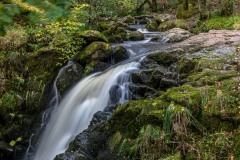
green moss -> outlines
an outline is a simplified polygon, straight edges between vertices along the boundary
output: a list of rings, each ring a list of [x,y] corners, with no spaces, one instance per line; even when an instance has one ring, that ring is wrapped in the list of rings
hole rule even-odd
[[[181,160],[180,153],[178,152],[173,155],[163,158],[159,159],[160,160]]]
[[[152,54],[148,56],[150,58],[157,62],[158,64],[163,65],[169,66],[170,65],[173,63],[178,61],[178,56],[177,58],[176,54],[172,53],[158,53],[156,54]]]
[[[75,36],[82,38],[89,44],[92,42],[97,41],[99,41],[108,42],[107,38],[98,31],[92,30],[87,30],[80,32]]]
[[[111,119],[111,123],[113,123],[114,130],[121,131],[130,136],[136,136],[136,133],[138,133],[141,127],[147,124],[154,124],[159,125],[162,123],[164,116],[164,108],[165,108],[170,104],[166,102],[162,102],[161,100],[137,100],[135,101],[131,101],[118,107],[116,111],[114,113]]]
[[[201,72],[191,75],[187,78],[187,82],[188,80],[192,85],[199,86],[210,85],[214,85],[216,82],[221,81],[225,79],[229,79],[229,78],[237,76],[236,73],[237,72],[231,71],[227,72],[221,71],[212,70],[208,69],[206,69]]]
[[[111,51],[111,47],[109,43],[101,42],[94,42],[92,43],[85,48],[81,53],[77,59],[77,61],[84,63],[91,63],[89,62],[94,61],[98,60],[103,61],[107,59],[108,59],[108,55]]]
[[[160,97],[161,99],[166,101],[171,102],[173,101],[174,103],[178,104],[187,108],[193,113],[196,115],[202,114],[201,113],[201,90],[194,88],[188,85],[184,85],[179,87],[174,87],[169,89],[161,96]]]
[[[169,30],[173,28],[178,28],[187,29],[185,30],[189,29],[189,28],[186,21],[181,19],[177,19],[175,20],[171,20],[161,23],[158,27],[158,31],[165,31]]]
[[[157,31],[158,29],[157,30],[158,26],[158,23],[154,20],[149,21],[146,25],[146,28],[150,31]]]
[[[179,62],[178,69],[179,73],[183,76],[181,77],[186,77],[191,73],[193,72],[195,67],[197,63],[196,60],[184,58],[182,58]]]

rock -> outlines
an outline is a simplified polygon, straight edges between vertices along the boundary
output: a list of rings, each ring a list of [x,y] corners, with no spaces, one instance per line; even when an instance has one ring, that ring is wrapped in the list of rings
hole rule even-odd
[[[135,24],[135,18],[131,16],[127,16],[123,18],[122,22],[130,24]]]
[[[93,61],[89,63],[86,64],[84,71],[84,75],[89,75],[91,73],[102,71],[106,69],[110,66],[110,64],[106,62],[104,62],[97,60],[98,61]]]
[[[177,54],[165,53],[156,53],[158,54],[153,54],[148,56],[148,58],[152,59],[157,62],[157,63],[162,65],[169,66],[173,63],[178,61],[180,59],[175,55]]]
[[[129,40],[135,41],[144,40],[144,34],[138,31],[134,31],[136,32],[130,32],[129,36]]]
[[[150,40],[153,41],[161,41],[166,43],[170,43],[179,42],[184,40],[188,38],[193,35],[193,34],[183,29],[179,28],[174,28],[169,30],[165,32],[164,32],[159,36],[154,37]]]
[[[158,24],[155,20],[151,20],[147,22],[149,23],[146,24],[146,29],[150,31],[157,31],[158,29]]]
[[[77,59],[77,61],[84,64],[89,63],[96,61],[107,62],[108,60],[112,49],[109,43],[103,42],[93,42],[84,49],[80,54]]]
[[[113,21],[103,21],[99,23],[100,29],[103,30],[109,30],[114,27],[118,26],[117,22]]]
[[[123,41],[122,37],[118,35],[112,35],[114,36],[110,36],[108,40],[110,43],[122,43]]]
[[[187,29],[189,28],[187,22],[185,20],[177,19],[175,20],[171,20],[161,23],[158,27],[158,31],[166,31],[173,28],[180,28],[188,30]]]
[[[86,30],[82,32],[79,32],[77,35],[77,36],[84,39],[84,42],[85,40],[87,44],[89,44],[95,41],[97,41],[108,42],[107,38],[98,31],[92,30]]]
[[[35,76],[38,82],[42,81],[43,84],[45,84],[46,88],[51,88],[50,86],[53,79],[58,69],[59,69],[66,63],[64,58],[62,58],[66,56],[61,52],[61,50],[57,48],[51,48],[45,47],[47,48],[42,48],[35,52],[31,54],[27,57],[25,68],[25,72],[24,74],[28,76],[34,78]]]
[[[116,34],[124,33],[127,34],[127,31],[122,27],[118,27],[115,33]]]
[[[123,41],[127,41],[128,39],[127,33],[121,32],[123,33],[120,33],[116,36],[120,36]]]
[[[137,29],[132,27],[126,27],[126,30],[131,31],[137,31]]]
[[[57,79],[57,86],[58,90],[60,93],[60,95],[64,95],[64,93],[65,93],[79,81],[83,76],[83,68],[80,64],[76,63],[75,63],[70,66],[64,69]]]
[[[117,63],[124,60],[128,59],[129,57],[128,51],[123,47],[122,46],[118,46],[113,49],[112,59],[113,59],[115,63]]]
[[[176,19],[176,16],[169,14],[158,14],[160,15],[156,15],[152,18],[154,18],[154,21],[155,19],[158,24],[159,22],[159,24],[167,21]]]

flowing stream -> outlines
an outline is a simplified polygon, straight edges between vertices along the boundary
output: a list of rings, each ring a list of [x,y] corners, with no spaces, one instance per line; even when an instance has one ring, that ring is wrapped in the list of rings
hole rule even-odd
[[[46,127],[38,140],[37,147],[35,153],[31,153],[30,159],[28,154],[24,159],[43,160],[53,160],[55,156],[61,153],[64,153],[68,147],[70,142],[74,139],[76,135],[88,128],[88,126],[93,116],[96,112],[104,110],[111,102],[110,99],[109,92],[112,86],[118,85],[121,93],[117,95],[118,103],[122,104],[130,100],[128,89],[129,77],[129,73],[135,70],[139,69],[140,63],[139,64],[140,58],[131,58],[136,56],[147,52],[149,47],[144,47],[144,45],[149,44],[149,40],[153,35],[149,34],[146,30],[141,30],[145,35],[146,40],[135,42],[126,42],[122,44],[114,44],[124,46],[128,51],[130,56],[129,60],[122,62],[112,67],[101,73],[96,73],[89,76],[80,81],[61,101],[59,105],[58,100],[58,92],[56,86],[56,82],[54,82],[54,89],[55,95],[52,100],[53,101],[52,106],[50,112],[48,109],[43,115],[43,122],[41,128],[45,125],[46,121],[48,121]],[[50,117],[51,119],[45,121],[46,117]]]

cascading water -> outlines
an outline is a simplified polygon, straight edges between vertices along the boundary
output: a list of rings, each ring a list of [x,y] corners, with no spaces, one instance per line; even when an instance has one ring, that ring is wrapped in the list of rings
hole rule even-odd
[[[126,64],[120,65],[115,68],[110,69],[103,73],[102,74],[98,73],[92,75],[84,79],[77,84],[68,94],[62,101],[59,105],[57,109],[52,113],[51,118],[40,140],[40,143],[37,151],[34,157],[34,160],[52,160],[57,154],[62,153],[66,150],[68,146],[71,141],[77,134],[81,132],[87,128],[95,112],[105,109],[109,102],[109,91],[113,85],[116,85],[119,78],[129,71],[137,69],[139,64],[138,62],[131,62]]]
[[[148,52],[153,44],[149,43],[150,39],[157,33],[152,34],[144,30],[145,34],[146,40],[137,42],[127,42],[119,45],[124,46],[128,51],[130,57],[136,57],[115,66],[102,73],[96,73],[87,77],[78,83],[63,99],[59,105],[58,102],[58,92],[56,86],[56,82],[54,82],[54,90],[55,95],[52,101],[57,103],[52,104],[53,108],[44,112],[48,115],[47,116],[43,115],[43,123],[41,128],[44,128],[46,122],[46,118],[50,117],[49,121],[41,137],[38,139],[36,151],[33,151],[25,157],[25,159],[44,160],[52,160],[57,155],[64,152],[68,147],[69,143],[73,140],[76,135],[88,128],[88,126],[91,121],[93,116],[96,112],[104,110],[108,105],[115,104],[121,104],[130,100],[128,85],[129,85],[130,72],[138,69],[140,65],[138,61],[141,56],[138,55]],[[113,91],[116,95],[114,100],[114,95],[108,95],[113,86],[118,86],[117,91]]]

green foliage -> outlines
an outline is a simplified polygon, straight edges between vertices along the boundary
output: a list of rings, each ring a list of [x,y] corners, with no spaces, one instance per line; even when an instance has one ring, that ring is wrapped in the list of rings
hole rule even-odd
[[[232,29],[236,29],[234,28],[238,26],[236,25],[240,23],[240,15],[235,15],[237,16],[226,17],[222,17],[216,16],[212,17],[208,20],[205,20],[207,21],[201,23],[201,21],[198,27],[195,31],[200,32],[208,32],[210,30],[218,30],[227,29],[231,30]]]
[[[61,57],[61,62],[62,63],[56,64],[60,66],[63,65],[61,64],[66,62],[81,50],[83,43],[83,39],[79,37],[75,36],[80,32],[83,31],[86,27],[86,23],[88,16],[87,8],[90,6],[86,4],[80,4],[71,9],[71,16],[67,18],[60,21],[53,22],[45,25],[40,24],[36,29],[29,28],[29,32],[30,36],[34,43],[39,45],[42,46],[49,46],[53,48],[57,48],[61,50],[60,51],[64,53]],[[39,48],[38,46],[36,49]]]
[[[6,111],[10,111],[10,112],[15,110],[15,108],[17,104],[17,94],[15,92],[11,91],[9,92],[7,92],[2,96],[0,106],[4,107],[1,109],[5,112]]]
[[[32,23],[40,23],[51,22],[55,21],[68,14],[68,8],[70,4],[71,6],[71,2],[67,0],[57,0],[59,1],[47,0],[43,1],[39,0],[27,0],[23,2],[24,1],[18,0],[5,0],[6,3],[0,3],[0,15],[1,19],[0,20],[0,34],[3,35],[5,34],[5,27],[11,25],[13,22],[14,17],[17,15],[22,14],[25,16],[27,16],[28,20]]]
[[[221,3],[221,4],[220,8],[218,12],[219,12],[219,15],[224,16],[231,16],[233,14],[234,10],[234,2],[235,4],[234,0],[222,0]]]

